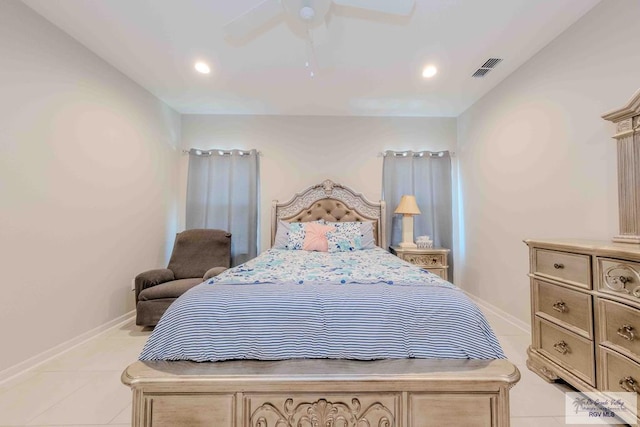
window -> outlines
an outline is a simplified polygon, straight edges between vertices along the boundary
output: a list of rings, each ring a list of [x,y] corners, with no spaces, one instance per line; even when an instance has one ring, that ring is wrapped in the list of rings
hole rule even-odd
[[[401,215],[394,215],[393,212],[398,205],[402,195],[415,195],[421,214],[414,216],[414,236],[429,235],[434,242],[434,246],[452,249],[453,234],[451,159],[449,151],[437,152],[431,152],[427,151],[417,152],[408,151],[404,152],[386,151],[384,155],[383,168],[383,193],[382,198],[386,201],[389,214],[387,216],[387,241],[392,245],[396,245],[402,240]],[[452,278],[452,257],[450,257],[449,277]]]
[[[240,264],[256,256],[258,251],[258,209],[259,153],[255,150],[201,150],[191,149],[189,153],[189,158],[186,207],[186,229],[201,228],[221,229],[232,233],[231,257],[233,266]]]

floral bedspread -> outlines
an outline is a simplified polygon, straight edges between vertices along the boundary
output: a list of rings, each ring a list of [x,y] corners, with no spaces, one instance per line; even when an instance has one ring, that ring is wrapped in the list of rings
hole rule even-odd
[[[455,287],[438,276],[400,259],[379,248],[349,252],[314,252],[295,250],[270,249],[259,256],[237,267],[227,270],[209,281],[210,284],[263,284],[270,283],[305,284],[313,283],[336,284],[366,284],[415,285],[426,284],[449,287]]]

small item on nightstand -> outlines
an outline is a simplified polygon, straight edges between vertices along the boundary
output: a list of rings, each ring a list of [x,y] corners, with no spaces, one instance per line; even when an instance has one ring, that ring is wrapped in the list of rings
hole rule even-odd
[[[429,239],[431,238],[428,236],[419,236],[416,238],[416,242],[417,248],[425,249],[426,248],[433,248],[433,241]]]

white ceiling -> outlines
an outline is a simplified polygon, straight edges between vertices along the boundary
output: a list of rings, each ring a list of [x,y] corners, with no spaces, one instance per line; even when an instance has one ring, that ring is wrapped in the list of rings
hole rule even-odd
[[[229,42],[224,36],[223,25],[254,6],[262,0],[23,0],[26,4],[79,41],[105,60],[181,113],[220,114],[356,115],[371,116],[457,116],[593,7],[600,0],[417,0],[411,17],[403,18],[333,5],[326,25],[315,29],[316,76],[312,79],[304,65],[308,57],[308,45],[291,20],[274,20],[243,42]],[[504,58],[502,62],[483,79],[472,78],[471,74],[490,57]],[[198,59],[208,61],[213,69],[210,75],[196,73],[192,65]],[[426,80],[421,77],[422,66],[434,63],[440,70],[434,79]]]

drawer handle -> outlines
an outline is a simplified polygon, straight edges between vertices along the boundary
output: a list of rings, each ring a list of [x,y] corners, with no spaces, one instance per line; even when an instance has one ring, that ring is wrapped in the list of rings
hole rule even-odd
[[[555,350],[561,354],[565,354],[570,353],[570,349],[568,345],[565,341],[561,341],[559,342],[554,344],[553,346]]]
[[[631,376],[627,376],[619,381],[619,383],[620,387],[626,391],[631,392],[639,393],[640,394],[637,381],[632,377]]]
[[[436,264],[438,263],[439,259],[435,257],[433,258],[431,258],[431,263],[435,265]]]
[[[640,272],[636,270],[634,266],[625,264],[617,264],[609,267],[603,272],[604,284],[610,289],[614,291],[632,295],[637,298],[640,298],[640,277]]]
[[[632,341],[634,340],[635,336],[633,332],[633,327],[627,324],[624,325],[617,329],[617,334],[627,340]]]
[[[561,313],[565,313],[568,310],[566,305],[564,301],[559,300],[552,305],[553,309]]]
[[[618,280],[624,285],[626,285],[626,283],[628,283],[632,282],[632,277],[624,276],[619,276]]]
[[[564,268],[564,264],[560,263],[554,263],[553,265],[555,269],[562,269]]]

